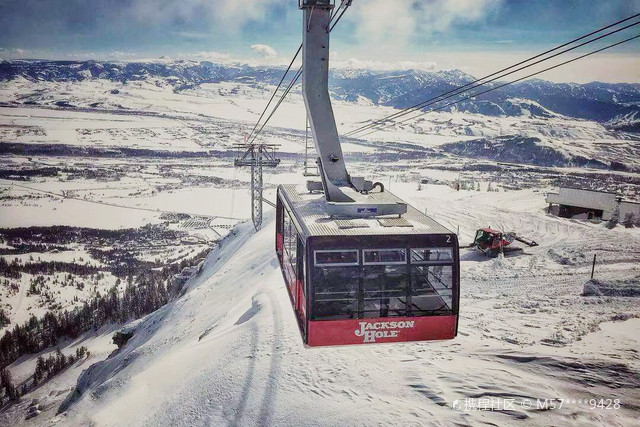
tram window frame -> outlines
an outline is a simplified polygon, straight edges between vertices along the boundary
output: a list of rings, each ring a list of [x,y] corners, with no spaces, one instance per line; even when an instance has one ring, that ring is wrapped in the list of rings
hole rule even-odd
[[[448,263],[453,263],[453,248],[449,247],[432,247],[430,248],[411,248],[410,250],[411,254],[410,261],[411,264],[425,264]],[[448,252],[450,258],[446,259],[425,259],[425,252],[428,251],[437,251]],[[423,251],[421,253],[417,251]]]
[[[292,223],[292,229],[290,246],[289,251],[289,261],[293,268],[297,270],[296,266],[298,257],[298,252],[300,240],[298,236],[297,232],[295,228]]]
[[[454,269],[452,264],[442,264],[438,265],[414,265],[410,267],[409,273],[412,278],[412,288],[413,290],[414,277],[426,277],[427,281],[431,284],[432,288],[437,291],[445,289],[451,290],[453,289],[455,280],[454,275]],[[445,281],[441,279],[444,277],[450,278],[450,280]],[[436,272],[435,268],[440,268],[440,271]],[[438,282],[432,282],[431,277]],[[433,283],[441,285],[437,287]],[[444,272],[448,269],[448,274]]]
[[[300,244],[299,249],[301,249],[301,256],[297,260],[297,273],[298,279],[302,281],[302,290],[305,301],[304,305],[306,306],[306,297],[308,293],[307,286],[307,280],[305,277],[305,273],[307,265],[307,257],[303,255],[305,251],[304,246],[300,240],[299,246]]]
[[[360,284],[360,269],[355,266],[350,266],[344,269],[344,265],[334,266],[326,264],[324,265],[313,267],[312,278],[313,299],[312,320],[334,320],[353,319],[358,318],[359,314]],[[326,309],[332,304],[341,308],[331,314],[327,314]],[[336,281],[334,277],[329,280],[328,276],[335,276],[340,276],[342,280]],[[339,283],[337,288],[330,285]]]
[[[432,313],[422,315],[433,315],[434,313],[445,314],[449,314],[453,313],[454,301],[455,270],[453,264],[425,265],[424,264],[410,266],[411,287],[411,312],[414,317],[418,313]],[[439,308],[430,310],[423,310],[416,305],[418,300],[427,301],[434,301],[439,299],[443,304]],[[431,289],[428,289],[424,286],[416,287],[417,279],[421,276],[425,278]],[[446,283],[440,279],[445,271],[448,270],[446,276],[450,277],[450,282]],[[436,286],[432,279],[438,280],[440,286]],[[440,272],[436,275],[433,269],[440,268]]]
[[[360,254],[358,249],[332,249],[330,250],[314,250],[314,267],[322,268],[325,267],[356,266],[360,266]],[[317,254],[323,254],[326,253],[356,253],[356,258],[355,262],[338,262],[326,263],[318,262]]]
[[[379,249],[362,249],[363,255],[363,265],[407,265],[407,252],[406,248],[381,248]],[[367,261],[367,253],[372,253],[392,252],[394,251],[398,251],[403,253],[403,261]],[[379,259],[383,259],[380,256]]]
[[[284,209],[283,216],[283,248],[287,255],[289,254],[289,247],[290,235],[291,231],[290,229],[291,223],[291,219],[289,213],[285,210]]]
[[[450,315],[454,314],[452,307],[447,303],[448,301],[437,295],[420,295],[411,297],[410,317],[422,317],[442,315]],[[426,310],[424,303],[438,302],[439,300],[442,304],[432,306]]]
[[[407,316],[408,309],[405,301],[409,287],[410,277],[406,264],[397,264],[373,265],[369,264],[362,267],[362,288],[361,297],[363,304],[363,308],[360,313],[362,318],[389,317],[398,317]],[[402,286],[382,286],[382,283],[377,283],[381,279],[388,285],[388,277],[396,276],[400,278],[399,284],[403,282]],[[373,274],[377,280],[371,281],[370,274]],[[385,303],[386,308],[382,307]]]

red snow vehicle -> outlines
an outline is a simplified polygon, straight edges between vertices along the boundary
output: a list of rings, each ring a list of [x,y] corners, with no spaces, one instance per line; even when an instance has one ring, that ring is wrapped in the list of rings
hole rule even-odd
[[[521,242],[531,247],[538,246],[538,245],[535,241],[526,239],[519,236],[514,232],[503,232],[489,228],[478,229],[473,243],[471,246],[477,247],[480,251],[489,256],[494,257],[500,253],[507,254],[518,252],[522,252],[522,248],[508,247],[508,246],[515,241]]]

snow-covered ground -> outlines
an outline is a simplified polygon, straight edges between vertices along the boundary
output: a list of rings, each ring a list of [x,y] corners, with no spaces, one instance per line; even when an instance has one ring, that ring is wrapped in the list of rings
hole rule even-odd
[[[632,425],[638,414],[640,360],[637,356],[640,306],[636,297],[581,297],[584,283],[589,279],[591,254],[599,254],[596,276],[607,280],[640,276],[640,230],[606,230],[602,226],[546,216],[542,194],[528,190],[501,193],[466,191],[457,192],[446,186],[426,185],[419,192],[414,185],[397,183],[393,190],[453,229],[460,225],[461,242],[465,242],[479,223],[518,230],[541,244],[516,257],[490,259],[469,250],[462,250],[462,292],[459,336],[451,341],[307,349],[303,347],[274,252],[272,211],[264,229],[256,234],[249,223],[242,224],[208,256],[203,272],[189,282],[186,294],[140,322],[132,339],[120,351],[82,373],[78,382],[77,401],[53,419],[53,424],[140,425],[446,425],[510,425],[521,421],[533,425]],[[38,399],[45,410],[27,424],[45,424],[65,396],[51,395],[49,388],[33,392],[2,417],[10,423],[20,421],[32,398]],[[598,399],[619,399],[619,409],[598,408]],[[492,398],[494,410],[474,410],[469,405],[486,405]],[[554,399],[555,409],[541,409],[545,399]]]
[[[244,133],[249,133],[260,115],[274,88],[270,86],[229,82],[207,83],[177,92],[166,80],[154,79],[124,83],[95,79],[78,82],[33,82],[21,78],[0,83],[0,101],[13,107],[0,107],[0,140],[24,143],[67,144],[76,146],[119,147],[176,151],[198,151],[223,148],[242,141]],[[635,134],[608,130],[593,121],[571,119],[548,111],[544,116],[527,114],[517,117],[494,117],[458,112],[432,112],[418,118],[369,135],[365,131],[345,143],[345,151],[351,153],[371,153],[371,140],[378,148],[392,142],[422,148],[435,148],[444,144],[481,138],[512,137],[540,139],[538,145],[568,156],[580,156],[605,162],[622,161],[639,166],[640,142]],[[293,91],[268,123],[280,130],[267,127],[263,137],[269,142],[280,144],[283,152],[302,153],[305,146],[300,143],[305,127],[305,108],[299,91]],[[343,134],[397,111],[389,107],[335,100],[333,106],[339,131]],[[61,102],[74,109],[60,110]]]
[[[0,227],[67,225],[107,229],[129,228],[151,223],[159,223],[161,212],[183,212],[195,215],[201,215],[213,218],[218,216],[245,219],[250,205],[249,195],[247,191],[233,191],[234,201],[233,208],[224,204],[219,204],[219,200],[227,196],[228,189],[215,187],[184,189],[162,192],[154,195],[138,194],[134,197],[129,197],[119,183],[109,185],[104,183],[102,188],[89,191],[74,198],[64,197],[48,197],[32,199],[23,203],[5,203],[2,207],[3,215],[0,221]],[[10,187],[13,194],[37,194],[42,186],[37,183],[16,184],[11,188],[12,183],[1,179],[0,186]],[[51,183],[43,186],[50,187]]]
[[[477,228],[489,226],[516,233],[541,243],[518,256],[492,259],[462,249],[462,292],[459,335],[454,341],[310,349],[303,348],[274,253],[272,213],[268,207],[264,229],[256,234],[248,223],[241,223],[228,235],[230,227],[250,216],[249,170],[233,168],[229,147],[249,132],[269,97],[269,89],[233,83],[207,84],[177,93],[161,81],[118,83],[96,79],[77,83],[28,82],[20,80],[0,83],[0,100],[17,106],[0,108],[0,141],[11,144],[171,151],[179,157],[92,156],[87,154],[2,154],[5,169],[59,168],[59,175],[0,180],[0,227],[67,225],[116,230],[164,222],[168,215],[189,214],[190,218],[170,225],[208,242],[227,236],[208,258],[203,271],[189,282],[185,294],[139,322],[133,339],[118,352],[110,340],[115,325],[61,345],[63,353],[86,344],[92,355],[0,412],[0,425],[467,425],[528,423],[534,425],[632,425],[638,414],[640,366],[638,332],[640,312],[638,297],[582,296],[583,286],[590,276],[592,255],[597,254],[596,279],[637,281],[640,274],[640,230],[558,218],[545,214],[544,192],[568,177],[640,194],[637,172],[504,165],[502,170],[481,169],[496,163],[426,150],[482,138],[539,138],[539,145],[570,155],[640,164],[637,136],[607,130],[597,123],[560,117],[490,117],[459,113],[430,113],[414,125],[400,126],[359,139],[346,139],[344,145],[352,172],[383,182],[386,187],[460,235],[461,244],[470,243]],[[278,111],[264,134],[264,140],[281,144],[282,165],[265,172],[266,198],[273,200],[276,184],[302,182],[305,113],[300,95],[293,95]],[[393,112],[390,108],[341,101],[333,104],[341,133]],[[27,275],[17,293],[1,294],[14,324],[40,312],[35,297],[26,297]],[[37,355],[23,357],[9,367],[19,381],[32,373]],[[468,404],[481,405],[491,399],[514,406],[503,410],[472,410]],[[620,409],[591,408],[591,399],[620,399]],[[454,191],[449,183],[458,179],[471,181],[480,191]],[[560,409],[537,408],[538,399],[564,399]],[[76,252],[42,255],[57,261],[85,254],[80,247]],[[66,396],[79,397],[61,415],[55,415]],[[37,405],[41,414],[25,422],[26,413]],[[183,158],[183,153],[205,153],[210,149],[219,154]],[[55,104],[64,99],[77,109],[60,109]],[[79,394],[71,391],[78,378]]]

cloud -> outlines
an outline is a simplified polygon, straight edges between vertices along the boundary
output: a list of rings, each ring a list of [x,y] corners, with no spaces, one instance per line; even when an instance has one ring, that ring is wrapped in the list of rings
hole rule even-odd
[[[136,56],[136,54],[135,53],[127,52],[117,50],[107,54],[108,57],[117,58],[131,58]]]
[[[480,20],[487,16],[501,4],[503,0],[433,0],[429,1],[411,0],[367,0],[363,2],[354,2],[349,20],[357,22],[356,30],[358,37],[361,41],[369,40],[375,43],[385,42],[392,39],[394,43],[407,43],[411,37],[427,37],[437,32],[445,31],[455,24],[462,24]]]
[[[176,36],[188,39],[207,39],[211,38],[211,34],[205,32],[201,32],[179,31],[173,31],[172,34]]]
[[[415,70],[432,71],[436,70],[436,63],[431,61],[397,61],[391,62],[368,60],[360,60],[356,58],[350,58],[344,61],[338,60],[332,60],[330,66],[334,68],[347,69],[365,69],[379,71],[396,71],[413,69]]]
[[[234,62],[234,61],[229,54],[212,51],[204,51],[196,53],[181,55],[184,56],[189,57],[194,59],[205,60],[216,62]]]
[[[66,54],[66,57],[72,59],[79,60],[96,59],[97,55],[93,52],[71,52]]]
[[[102,52],[98,53],[92,52],[70,52],[65,55],[67,58],[75,60],[121,60],[125,61],[129,60],[138,60],[138,54],[131,52],[126,52],[119,50],[108,52]]]
[[[20,48],[6,48],[0,47],[0,54],[4,58],[24,58],[28,55],[33,55],[33,52],[29,50]]]
[[[177,22],[191,22],[201,20],[212,23],[229,31],[237,31],[249,23],[264,21],[268,14],[275,6],[289,4],[287,0],[253,0],[249,6],[246,1],[234,0],[185,0],[178,2],[174,0],[133,0],[126,13],[131,15],[141,23],[154,25],[163,24],[169,24]],[[197,39],[205,33],[186,32],[182,35],[196,36]]]
[[[259,54],[264,58],[274,58],[277,56],[277,52],[270,46],[263,44],[253,44],[255,45],[251,45],[251,49]]]

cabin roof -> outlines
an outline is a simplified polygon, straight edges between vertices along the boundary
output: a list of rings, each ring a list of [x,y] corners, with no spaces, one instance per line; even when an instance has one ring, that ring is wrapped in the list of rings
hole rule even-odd
[[[297,222],[306,236],[338,236],[342,235],[353,236],[376,235],[412,235],[435,234],[452,234],[452,232],[428,216],[409,205],[405,214],[400,218],[396,215],[366,218],[331,218],[327,213],[327,203],[323,193],[311,193],[302,185],[280,185],[279,189]],[[366,203],[389,203],[402,202],[402,200],[389,191],[365,194],[356,194],[357,202]]]

